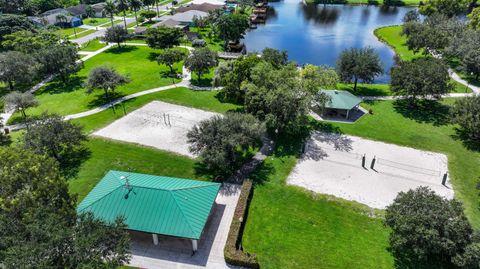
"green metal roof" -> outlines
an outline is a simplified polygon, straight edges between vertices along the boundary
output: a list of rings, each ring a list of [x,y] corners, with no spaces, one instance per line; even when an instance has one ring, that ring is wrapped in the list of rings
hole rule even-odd
[[[221,185],[216,183],[141,174],[117,171],[109,171],[105,176],[85,198],[76,209],[78,213],[90,211],[98,218],[112,223],[118,216],[123,216],[129,229],[140,231],[193,239],[199,240]],[[127,181],[124,177],[128,178],[128,188],[126,183]]]
[[[344,109],[349,110],[360,104],[362,101],[362,99],[354,95],[347,91],[331,90],[322,90],[322,92],[326,93],[331,99],[331,100],[326,106],[327,108],[338,109]]]

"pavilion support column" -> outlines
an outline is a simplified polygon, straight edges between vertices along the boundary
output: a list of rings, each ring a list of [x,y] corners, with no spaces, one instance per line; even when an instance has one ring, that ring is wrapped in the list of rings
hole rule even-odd
[[[194,253],[197,251],[198,247],[198,240],[193,240],[192,238],[192,248]]]
[[[156,234],[152,234],[153,241],[154,245],[158,245],[158,235]]]
[[[349,118],[349,114],[350,110],[347,110],[346,117],[347,120]]]

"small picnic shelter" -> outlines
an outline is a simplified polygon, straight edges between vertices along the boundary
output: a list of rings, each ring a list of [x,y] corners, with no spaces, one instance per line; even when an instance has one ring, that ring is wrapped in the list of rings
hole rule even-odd
[[[358,110],[359,106],[362,101],[362,99],[358,97],[347,91],[335,90],[320,90],[325,94],[330,97],[330,101],[326,104],[324,113],[323,114],[329,117],[344,117],[348,120],[350,113],[351,115],[352,110]]]

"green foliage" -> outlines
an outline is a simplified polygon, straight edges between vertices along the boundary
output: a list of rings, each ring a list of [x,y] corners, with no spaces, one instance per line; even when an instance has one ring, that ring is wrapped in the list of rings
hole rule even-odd
[[[16,51],[9,51],[0,53],[0,81],[4,82],[8,84],[10,90],[14,90],[14,85],[20,83],[27,83],[37,76],[38,67],[33,57],[29,55]]]
[[[354,89],[355,91],[359,79],[366,83],[372,83],[376,76],[383,74],[383,69],[381,61],[378,55],[373,48],[368,47],[366,48],[353,48],[342,52],[337,60],[337,71],[342,82],[354,83]]]
[[[245,83],[242,86],[245,92],[245,110],[254,115],[259,119],[266,122],[268,129],[276,133],[293,135],[303,131],[307,114],[310,110],[311,96],[303,87],[295,65],[291,64],[285,66],[279,69],[274,69],[269,63],[261,62],[254,67],[251,72],[251,82]]]
[[[33,25],[31,21],[27,17],[23,15],[7,14],[2,14],[0,17],[0,42],[2,42],[4,37],[7,35],[20,31],[32,30],[33,29]]]
[[[317,94],[318,90],[325,89],[329,90],[332,89],[336,89],[337,85],[339,82],[339,78],[337,73],[335,69],[327,66],[316,66],[309,64],[305,65],[300,72],[300,77],[302,80],[304,85],[303,87],[308,90],[312,94]]]
[[[157,15],[155,11],[151,10],[144,10],[140,12],[140,16],[145,18],[149,20],[147,21],[152,21],[153,18]]]
[[[234,101],[238,103],[243,103],[245,96],[245,91],[241,86],[244,81],[250,81],[252,68],[262,60],[255,55],[251,54],[246,56],[243,56],[233,61],[221,62],[219,66],[215,71],[214,85],[219,86],[223,86],[222,92],[226,98],[226,99]]]
[[[198,77],[198,81],[200,81],[202,74],[209,72],[210,68],[217,66],[218,62],[217,57],[217,53],[211,50],[207,47],[203,48],[198,48],[192,51],[191,53],[185,61],[185,67],[192,72],[196,73]]]
[[[20,111],[25,119],[26,117],[26,109],[29,108],[38,106],[38,102],[33,94],[28,92],[23,93],[16,91],[14,91],[5,96],[5,103],[8,108],[16,111]]]
[[[123,27],[119,25],[114,25],[114,26],[107,28],[107,29],[104,36],[104,40],[108,42],[112,42],[117,43],[118,47],[120,47],[122,43],[129,39],[130,35],[127,30]]]
[[[262,59],[267,62],[271,64],[274,68],[280,68],[288,63],[288,52],[286,51],[280,51],[275,49],[269,48],[265,48],[262,52]]]
[[[34,10],[34,7],[31,0],[19,0],[15,1],[9,0],[0,0],[0,10],[5,13],[8,14],[8,13],[19,14],[32,15]]]
[[[249,29],[248,16],[241,14],[224,14],[217,18],[214,24],[216,32],[219,38],[224,41],[225,46],[229,40],[235,42],[239,40],[244,36],[247,29]]]
[[[79,60],[78,49],[77,45],[68,42],[66,43],[60,43],[53,46],[47,46],[36,52],[36,57],[38,61],[41,65],[41,69],[42,73],[46,76],[51,75],[58,75],[64,84],[68,80],[69,76],[79,71],[82,65],[77,62]]]
[[[263,125],[251,115],[238,113],[228,113],[224,116],[215,116],[210,119],[202,121],[186,134],[190,145],[190,151],[195,154],[198,154],[202,162],[207,169],[218,175],[231,175],[240,164],[241,157],[251,148],[256,145],[264,131]]]
[[[476,7],[478,8],[474,8],[470,14],[468,14],[469,21],[468,22],[469,27],[474,30],[480,30],[480,7]]]
[[[477,144],[480,144],[480,117],[479,119],[480,111],[480,96],[475,96],[471,97],[457,100],[451,112],[453,122],[457,123],[462,129],[463,135]]]
[[[11,34],[5,36],[1,46],[6,47],[4,48],[15,50],[26,53],[31,53],[49,46],[53,46],[61,41],[61,36],[52,31],[37,31],[33,32],[24,30],[26,31],[18,31]]]
[[[63,118],[57,115],[44,113],[40,118],[29,125],[23,139],[23,144],[24,148],[28,149],[38,154],[50,156],[58,161],[62,167],[72,161],[75,161],[75,155],[83,151],[82,143],[88,138],[82,133],[82,128],[79,126],[63,120]]]
[[[96,89],[104,90],[105,95],[106,99],[109,99],[109,90],[114,94],[116,88],[129,82],[128,78],[119,74],[112,68],[104,66],[99,66],[101,67],[97,67],[90,71],[86,84],[87,86],[87,92],[88,94],[92,92]]]
[[[459,201],[442,198],[426,187],[420,187],[416,189],[399,193],[392,204],[386,208],[385,224],[392,229],[390,237],[390,246],[398,267],[409,268],[453,268],[456,262],[455,258],[461,260],[467,246],[471,244],[473,230],[464,214],[462,205]],[[477,253],[476,266],[467,268],[478,268],[480,260]]]
[[[391,91],[398,95],[409,96],[412,101],[415,101],[418,96],[424,98],[429,97],[440,98],[442,94],[446,94],[452,90],[453,86],[450,82],[450,78],[447,65],[442,60],[433,58],[422,58],[411,62],[401,62],[391,70]]]
[[[175,73],[173,66],[174,64],[179,62],[185,59],[186,55],[186,54],[183,50],[173,49],[163,49],[165,50],[161,51],[157,57],[157,60],[158,64],[162,64],[167,65],[170,69],[171,74]]]
[[[475,77],[477,81],[480,75],[480,48],[478,45],[480,41],[480,31],[476,31],[469,28],[460,35],[453,38],[449,46],[445,50],[445,55],[451,58],[456,58],[461,59],[462,65],[461,67],[465,73],[472,73]]]
[[[429,16],[433,14],[441,14],[445,15],[449,17],[453,17],[457,15],[466,14],[468,8],[471,1],[469,0],[425,0],[423,4],[419,7],[421,14]]]
[[[179,45],[182,38],[184,34],[179,28],[161,26],[163,27],[152,28],[148,28],[145,35],[146,41],[148,45],[152,48],[170,48]]]

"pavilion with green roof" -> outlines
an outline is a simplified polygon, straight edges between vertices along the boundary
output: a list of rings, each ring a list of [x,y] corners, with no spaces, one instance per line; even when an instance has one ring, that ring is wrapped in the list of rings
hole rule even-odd
[[[348,120],[350,112],[354,109],[357,109],[359,105],[362,101],[362,99],[354,95],[347,91],[331,90],[320,90],[325,94],[330,97],[330,101],[326,105],[326,110],[325,114],[329,114],[345,116]]]
[[[167,177],[117,171],[109,171],[104,177],[81,202],[77,209],[77,213],[92,212],[94,216],[108,222],[114,222],[118,216],[123,216],[129,230],[152,233],[154,245],[158,245],[158,234],[189,239],[192,240],[193,251],[197,251],[198,243],[210,215],[220,188],[220,184],[216,183]]]

